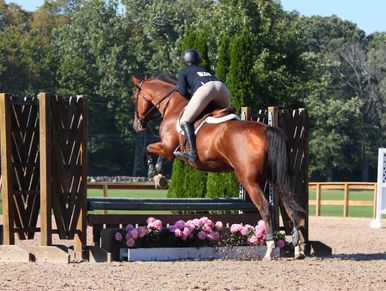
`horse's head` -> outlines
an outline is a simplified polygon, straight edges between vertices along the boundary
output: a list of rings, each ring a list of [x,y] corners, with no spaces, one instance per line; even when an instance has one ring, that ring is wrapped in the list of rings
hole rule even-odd
[[[147,79],[141,80],[132,75],[132,81],[136,88],[133,97],[135,104],[135,112],[133,124],[133,127],[136,132],[140,132],[145,130],[149,119],[152,112],[155,108],[153,104],[153,99],[152,92],[146,89],[144,85]]]
[[[166,77],[161,74],[157,74],[147,79],[141,80],[132,75],[132,81],[136,88],[133,98],[135,103],[135,111],[133,127],[136,132],[140,132],[145,130],[148,122],[158,110],[163,117],[170,103],[171,98],[175,95],[176,90],[175,85],[171,83],[171,79],[164,80],[160,79]],[[165,75],[169,77],[169,74]]]

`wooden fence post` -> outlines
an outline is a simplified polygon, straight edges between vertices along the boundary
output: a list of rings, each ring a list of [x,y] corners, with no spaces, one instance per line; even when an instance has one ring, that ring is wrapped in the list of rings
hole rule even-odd
[[[104,197],[108,197],[108,184],[106,183],[103,184],[102,195]],[[103,214],[107,214],[107,210],[103,210]]]
[[[40,167],[40,203],[41,239],[41,246],[52,246],[52,170],[51,166],[52,164],[51,153],[52,135],[51,126],[52,122],[51,115],[51,104],[52,94],[48,93],[41,93],[38,95],[39,103],[39,114],[40,124],[39,129]]]
[[[249,107],[242,107],[240,117],[242,121],[246,121],[251,120],[251,108]],[[245,200],[247,199],[246,191],[244,187],[240,184],[239,189],[239,198]],[[242,213],[242,211],[239,212]]]
[[[320,216],[321,199],[321,184],[319,183],[317,183],[316,190],[316,205],[315,214],[316,216]]]
[[[14,204],[12,196],[13,186],[13,180],[12,173],[13,171],[11,157],[11,149],[12,143],[11,126],[10,103],[10,94],[0,94],[0,111],[1,155],[2,190],[3,218],[3,245],[15,245],[14,228]]]
[[[344,217],[348,217],[349,203],[349,185],[348,183],[344,183],[344,202],[343,215]]]
[[[377,183],[374,184],[373,195],[373,205],[372,218],[374,219],[376,218],[376,214],[377,200]]]
[[[77,226],[77,231],[74,238],[74,243],[75,257],[78,259],[84,259],[87,255],[83,248],[87,245],[87,172],[88,164],[87,153],[88,155],[87,148],[88,126],[88,100],[87,96],[81,96],[82,108],[82,120],[81,149],[81,164],[82,168],[81,172],[82,178],[80,193],[82,193],[79,203],[80,203],[80,211]]]

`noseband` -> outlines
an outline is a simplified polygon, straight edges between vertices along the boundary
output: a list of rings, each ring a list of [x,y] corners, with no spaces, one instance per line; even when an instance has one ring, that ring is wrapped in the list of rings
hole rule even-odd
[[[154,105],[151,100],[151,99],[147,97],[143,94],[141,93],[142,87],[146,80],[142,80],[138,87],[138,91],[135,100],[135,115],[138,123],[140,123],[142,127],[146,127],[148,121],[150,116],[154,110],[155,109],[159,109],[162,102],[166,100],[167,98],[167,103],[165,106],[161,115],[163,117],[166,111],[171,99],[174,95],[174,94],[177,90],[175,88],[173,89],[164,96],[158,100]],[[138,101],[139,97],[152,104],[152,107],[146,112],[142,114],[144,116],[140,117],[139,115],[138,110]]]

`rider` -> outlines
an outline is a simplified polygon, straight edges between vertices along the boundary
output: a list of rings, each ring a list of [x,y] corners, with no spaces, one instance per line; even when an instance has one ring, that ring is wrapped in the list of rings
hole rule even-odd
[[[226,108],[230,106],[230,94],[228,88],[205,68],[199,66],[201,59],[201,57],[197,49],[187,49],[181,58],[186,66],[178,72],[178,78],[177,89],[179,93],[188,99],[192,95],[180,119],[180,125],[188,142],[189,150],[187,153],[178,151],[174,153],[176,156],[194,162],[197,160],[197,156],[193,123],[197,117],[207,106],[212,100],[220,108]]]

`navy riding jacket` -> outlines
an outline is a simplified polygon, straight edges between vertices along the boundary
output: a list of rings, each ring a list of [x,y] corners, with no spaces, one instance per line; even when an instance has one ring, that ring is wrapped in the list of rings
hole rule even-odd
[[[196,65],[188,65],[183,69],[178,72],[178,82],[176,87],[180,94],[187,98],[190,98],[200,86],[210,81],[215,81],[218,79],[214,76],[206,69]]]

